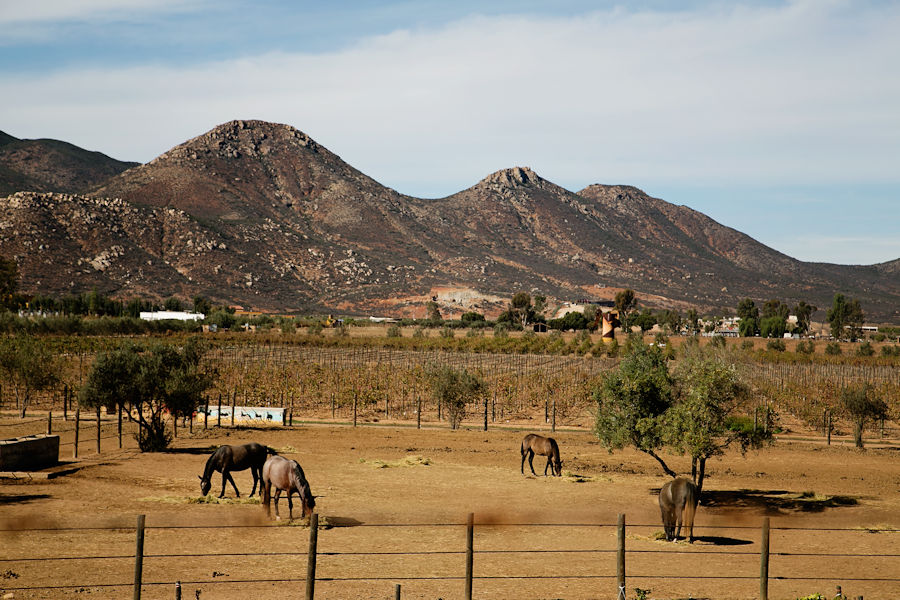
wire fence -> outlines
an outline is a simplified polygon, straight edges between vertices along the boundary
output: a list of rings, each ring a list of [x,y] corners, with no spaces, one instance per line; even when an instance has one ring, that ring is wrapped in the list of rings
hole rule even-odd
[[[695,526],[696,544],[662,542],[656,538],[659,524],[626,524],[623,514],[616,523],[498,523],[469,516],[465,522],[355,523],[351,526],[334,526],[331,518],[314,514],[306,527],[259,524],[217,525],[151,524],[140,514],[136,523],[95,526],[0,527],[0,591],[31,597],[53,597],[54,593],[89,591],[93,597],[120,597],[130,588],[134,598],[179,598],[185,586],[194,586],[196,595],[227,593],[247,598],[276,584],[287,586],[280,598],[388,597],[391,591],[413,597],[461,596],[538,597],[629,597],[627,590],[663,589],[674,597],[760,597],[797,597],[810,588],[839,584],[872,597],[896,597],[900,587],[900,530],[892,527],[842,527],[820,528],[760,525]],[[87,546],[92,540],[97,552],[78,554],[60,550],[72,545]],[[210,551],[210,547],[236,547],[234,551]],[[729,593],[708,593],[725,585]]]

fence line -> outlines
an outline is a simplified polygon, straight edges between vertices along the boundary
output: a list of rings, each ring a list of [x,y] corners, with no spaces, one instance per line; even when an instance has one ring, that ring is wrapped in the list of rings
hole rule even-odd
[[[616,580],[619,588],[623,588],[625,580],[726,580],[745,581],[760,579],[760,598],[766,598],[768,581],[829,581],[898,583],[900,577],[855,576],[841,577],[831,573],[827,577],[799,574],[769,576],[769,559],[791,557],[900,559],[899,552],[872,553],[858,552],[799,552],[769,551],[767,536],[773,532],[808,531],[866,533],[900,533],[895,528],[853,528],[769,527],[767,517],[763,526],[764,536],[760,551],[626,548],[624,514],[618,523],[478,523],[472,514],[465,523],[371,523],[354,526],[375,528],[394,527],[420,528],[435,527],[467,527],[466,549],[408,551],[316,550],[318,515],[314,513],[307,533],[310,539],[310,551],[238,552],[144,553],[144,537],[153,530],[244,529],[263,529],[273,532],[285,532],[284,528],[271,525],[146,525],[142,514],[138,517],[136,553],[86,556],[24,556],[0,558],[0,564],[32,563],[40,561],[135,560],[134,580],[130,582],[74,583],[63,585],[42,585],[0,586],[7,591],[52,590],[88,588],[135,587],[135,598],[140,599],[140,587],[176,585],[176,581],[143,581],[142,573],[145,560],[176,559],[214,559],[226,557],[308,557],[308,577],[217,579],[179,579],[178,583],[199,585],[276,583],[281,582],[307,582],[307,598],[313,599],[314,582],[417,581],[465,581],[466,597],[470,598],[473,581],[530,580]],[[621,542],[618,548],[571,548],[473,549],[472,535],[476,528],[484,535],[490,535],[490,530],[521,528],[567,527],[617,528]],[[316,559],[361,556],[426,556],[467,555],[466,575],[434,574],[426,576],[408,574],[378,575],[315,576]],[[549,575],[474,573],[473,560],[479,556],[512,554],[567,555],[574,554],[615,555],[621,572],[613,574],[611,563],[609,573],[579,572],[575,573],[557,572]],[[760,576],[737,572],[729,574],[703,575],[649,572],[625,573],[627,556],[648,554],[681,555],[760,556],[763,567]],[[110,531],[126,533],[135,528],[119,526],[44,527],[2,528],[0,532],[87,532]],[[741,526],[703,525],[702,529],[759,530],[758,526]],[[649,528],[658,529],[658,524],[629,524],[632,529]],[[889,573],[900,573],[900,569],[891,569]]]

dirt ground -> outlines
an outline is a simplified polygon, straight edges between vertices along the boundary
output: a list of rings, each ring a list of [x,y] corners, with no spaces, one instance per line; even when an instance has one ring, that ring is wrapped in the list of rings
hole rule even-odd
[[[747,455],[729,454],[711,462],[692,544],[663,542],[656,493],[666,478],[653,458],[631,451],[608,453],[588,430],[560,430],[554,434],[562,449],[563,477],[543,477],[543,458],[533,461],[539,476],[520,475],[519,443],[527,429],[458,430],[381,423],[357,428],[343,424],[308,424],[290,429],[195,429],[192,436],[182,429],[170,453],[140,454],[129,438],[121,451],[113,439],[103,439],[104,451],[97,455],[89,433],[82,433],[81,458],[72,461],[72,433],[61,426],[61,455],[71,472],[52,479],[0,478],[0,598],[131,598],[138,514],[146,515],[142,599],[175,598],[174,581],[182,581],[183,599],[304,598],[309,532],[306,520],[269,521],[257,501],[247,499],[253,481],[249,471],[235,473],[241,499],[228,486],[225,502],[201,502],[198,477],[210,452],[218,445],[258,441],[301,463],[317,497],[319,519],[316,597],[327,599],[393,598],[398,583],[403,598],[464,598],[466,515],[474,513],[474,597],[504,599],[547,598],[616,598],[616,516],[626,514],[627,599],[648,590],[647,598],[758,598],[763,517],[771,519],[769,598],[792,599],[819,592],[831,599],[838,584],[849,597],[900,598],[900,447],[895,443],[858,452],[844,439],[827,446],[810,431],[780,438],[774,447]],[[11,415],[0,417],[0,439],[42,431],[39,420],[22,426]],[[681,473],[690,470],[685,457],[666,457]],[[213,476],[213,494],[220,492],[220,476]]]

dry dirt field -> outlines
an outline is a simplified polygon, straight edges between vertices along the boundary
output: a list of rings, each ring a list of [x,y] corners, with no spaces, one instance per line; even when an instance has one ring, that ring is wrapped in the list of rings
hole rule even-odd
[[[769,599],[793,599],[819,592],[832,599],[839,584],[850,598],[862,595],[868,600],[900,597],[900,462],[896,445],[857,451],[844,439],[827,448],[813,433],[781,438],[774,447],[742,457],[733,453],[711,462],[692,544],[663,542],[655,492],[666,479],[653,459],[632,451],[608,453],[588,430],[562,430],[554,433],[562,449],[563,477],[543,477],[543,459],[534,459],[538,477],[520,475],[519,442],[528,428],[450,430],[379,423],[356,428],[342,424],[308,424],[287,429],[220,429],[181,431],[170,453],[140,454],[128,438],[123,451],[109,438],[102,454],[95,454],[90,432],[82,433],[81,458],[72,462],[72,432],[62,432],[61,455],[75,471],[52,479],[0,479],[0,598],[74,598],[107,599],[132,597],[137,514],[146,515],[143,599],[175,598],[174,581],[182,581],[183,599],[304,598],[309,532],[306,522],[267,521],[259,504],[246,499],[252,483],[249,471],[235,473],[241,500],[229,486],[225,503],[200,502],[198,475],[216,445],[259,441],[300,462],[318,499],[319,529],[316,599],[393,598],[398,583],[403,598],[464,598],[466,515],[474,512],[474,597],[498,599],[563,598],[616,598],[616,515],[626,514],[627,599],[649,589],[648,598],[738,599],[759,597],[761,523],[766,515],[772,520]],[[0,417],[0,439],[41,431],[41,424],[20,425],[10,416]],[[673,456],[671,464],[683,472],[690,468],[687,459]],[[220,476],[213,477],[213,495],[220,491]]]

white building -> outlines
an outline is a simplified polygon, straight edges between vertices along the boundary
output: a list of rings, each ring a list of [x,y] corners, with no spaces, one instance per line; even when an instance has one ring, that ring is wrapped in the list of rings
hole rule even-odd
[[[205,315],[202,313],[195,313],[179,311],[156,311],[146,312],[142,311],[139,315],[140,319],[149,321],[164,320],[175,320],[188,321],[193,320],[197,321],[205,319]]]

